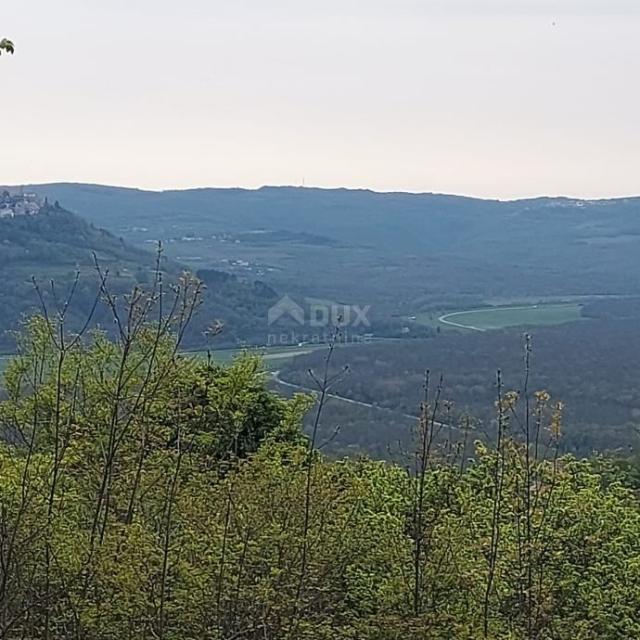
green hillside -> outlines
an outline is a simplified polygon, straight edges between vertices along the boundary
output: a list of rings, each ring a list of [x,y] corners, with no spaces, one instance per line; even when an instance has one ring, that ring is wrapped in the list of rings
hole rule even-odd
[[[41,306],[32,279],[36,279],[48,305],[55,312],[55,298],[63,301],[73,284],[77,272],[81,274],[70,319],[71,326],[79,325],[95,299],[98,280],[93,257],[94,252],[104,269],[109,271],[111,284],[116,292],[125,291],[137,283],[148,280],[154,264],[154,257],[149,253],[128,245],[105,230],[97,228],[71,213],[59,207],[46,206],[37,214],[0,218],[0,327],[2,331],[0,342],[4,350],[13,348],[13,340],[9,332],[17,327],[22,316],[40,310]],[[51,288],[51,281],[55,281],[55,292]]]
[[[44,298],[52,313],[60,306],[71,289],[78,272],[81,276],[68,314],[70,328],[81,326],[93,304],[97,293],[98,281],[94,259],[94,253],[103,270],[108,271],[110,286],[115,294],[129,292],[134,285],[149,285],[153,279],[156,257],[152,252],[134,246],[59,206],[45,205],[38,214],[0,218],[0,349],[10,351],[14,346],[12,331],[17,328],[22,317],[40,310],[41,304],[32,280],[36,279]],[[203,303],[185,340],[186,345],[193,347],[236,345],[241,341],[263,343],[268,309],[278,297],[275,291],[261,283],[240,281],[236,276],[209,270],[199,273],[207,286]],[[185,268],[174,261],[164,258],[161,264],[170,282],[175,281]],[[224,330],[209,344],[204,335],[205,328],[216,322],[224,323]],[[108,319],[98,311],[95,316],[96,324],[107,323]],[[107,329],[112,325],[104,324]]]
[[[168,255],[192,266],[228,270],[242,277],[265,280],[282,292],[376,304],[376,309],[414,314],[424,308],[474,308],[499,295],[508,305],[511,298],[552,296],[640,293],[640,282],[628,276],[635,271],[640,247],[640,199],[594,200],[548,198],[514,201],[485,200],[435,194],[379,193],[363,190],[268,187],[256,190],[234,189],[197,189],[159,192],[81,184],[47,184],[28,188],[65,203],[69,208],[142,248],[159,239],[165,240]]]

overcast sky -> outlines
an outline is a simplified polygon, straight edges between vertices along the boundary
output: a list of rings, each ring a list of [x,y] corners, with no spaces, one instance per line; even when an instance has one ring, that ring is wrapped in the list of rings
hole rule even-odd
[[[52,0],[3,0],[0,6],[0,36],[15,40],[16,55],[0,57],[0,183],[83,181],[158,189],[197,186],[259,186],[268,184],[363,187],[379,190],[433,191],[505,198],[543,194],[561,194],[588,197],[640,194],[640,2],[634,0]]]

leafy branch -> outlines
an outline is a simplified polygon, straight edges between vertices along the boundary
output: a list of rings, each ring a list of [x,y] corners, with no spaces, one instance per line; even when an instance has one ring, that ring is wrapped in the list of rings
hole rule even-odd
[[[0,56],[3,51],[10,54],[14,54],[15,50],[15,46],[11,40],[4,38],[0,40]]]

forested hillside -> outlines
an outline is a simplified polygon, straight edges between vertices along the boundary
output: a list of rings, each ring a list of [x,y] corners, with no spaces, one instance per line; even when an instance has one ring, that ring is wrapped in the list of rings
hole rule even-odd
[[[60,309],[59,303],[73,290],[74,304],[69,307],[67,320],[70,327],[80,328],[95,305],[97,288],[100,278],[96,270],[96,261],[116,294],[122,296],[136,286],[151,286],[157,259],[150,245],[145,249],[134,246],[59,206],[46,205],[39,214],[0,218],[0,349],[11,352],[16,346],[11,332],[16,330],[23,317],[41,309],[41,297],[53,305],[54,313]],[[273,289],[259,282],[240,280],[235,276],[213,270],[200,270],[198,274],[206,288],[201,312],[185,337],[185,346],[202,348],[214,345],[206,335],[212,326],[224,325],[223,331],[216,336],[215,346],[237,346],[239,342],[263,344],[265,340],[267,310],[279,297]],[[161,265],[169,285],[176,282],[185,267],[162,254]],[[112,322],[96,313],[93,318],[94,324],[112,328]]]
[[[66,335],[56,320],[33,319],[22,338],[20,353],[6,372],[6,397],[0,404],[0,635],[8,640],[35,638],[211,640],[396,640],[544,638],[559,640],[628,639],[640,636],[640,505],[626,470],[605,459],[581,461],[558,455],[563,436],[563,405],[532,386],[517,396],[496,380],[494,413],[497,429],[493,443],[473,443],[474,433],[463,432],[439,445],[440,417],[447,414],[436,378],[426,386],[412,444],[400,466],[358,458],[330,461],[320,451],[319,428],[304,436],[299,426],[310,401],[301,395],[287,401],[266,391],[258,360],[243,357],[227,368],[179,355],[180,346],[172,333],[198,304],[199,285],[187,280],[161,302],[171,313],[158,325],[145,299],[132,298],[124,311],[105,305],[122,330],[114,341],[98,334]],[[315,372],[321,393],[330,382],[326,360]]]
[[[63,299],[73,287],[78,273],[82,276],[75,288],[75,304],[69,311],[70,326],[78,328],[94,304],[98,282],[93,255],[95,255],[104,269],[109,271],[114,288],[120,293],[131,290],[137,282],[149,282],[155,260],[152,254],[130,246],[103,229],[99,229],[60,207],[46,206],[37,215],[27,215],[0,218],[0,343],[5,351],[15,349],[15,341],[9,332],[16,330],[23,317],[41,309],[41,303],[33,279],[39,284],[40,295],[51,302],[56,298]],[[53,289],[50,282],[56,282]]]
[[[283,293],[299,293],[374,305],[381,309],[415,311],[421,307],[473,305],[488,299],[530,296],[616,294],[640,293],[640,281],[628,275],[635,272],[640,242],[640,199],[634,198],[611,200],[584,200],[553,198],[513,201],[484,200],[435,194],[379,193],[363,190],[268,187],[257,190],[229,189],[201,189],[156,192],[81,184],[53,184],[28,187],[36,192],[60,200],[91,221],[138,245],[160,239],[166,241],[168,255],[199,267],[227,267],[241,274],[267,280]],[[269,232],[260,244],[245,233],[258,231]]]

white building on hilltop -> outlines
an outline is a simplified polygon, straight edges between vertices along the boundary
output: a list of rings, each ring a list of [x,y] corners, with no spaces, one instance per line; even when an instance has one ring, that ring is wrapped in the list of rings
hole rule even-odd
[[[31,193],[12,195],[7,191],[3,191],[0,195],[0,218],[14,217],[27,215],[30,216],[40,213],[46,202],[36,194]]]

